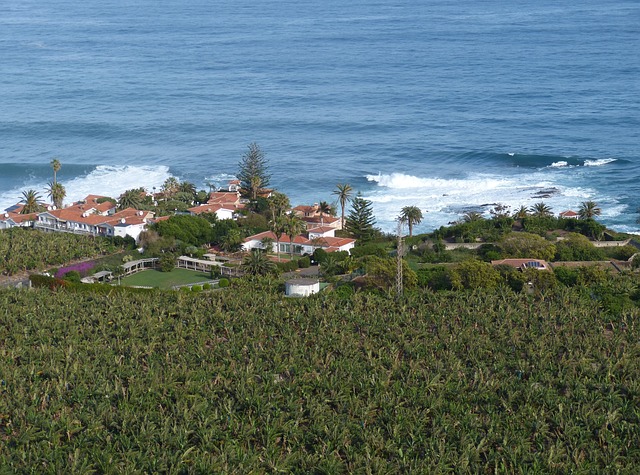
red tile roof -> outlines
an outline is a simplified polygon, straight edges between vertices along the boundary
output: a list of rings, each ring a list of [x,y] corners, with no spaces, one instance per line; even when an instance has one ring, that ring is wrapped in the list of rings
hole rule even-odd
[[[308,232],[311,233],[323,233],[337,230],[333,227],[326,226],[322,226],[320,227],[319,227],[308,229]]]
[[[10,219],[16,223],[20,223],[28,221],[33,221],[37,219],[37,213],[24,214],[16,213],[7,213],[0,215],[0,221],[5,221]]]
[[[192,207],[187,210],[194,214],[210,213],[214,213],[220,209],[224,209],[229,211],[234,212],[244,207],[244,205],[238,205],[226,203],[220,204],[214,204],[208,203]]]

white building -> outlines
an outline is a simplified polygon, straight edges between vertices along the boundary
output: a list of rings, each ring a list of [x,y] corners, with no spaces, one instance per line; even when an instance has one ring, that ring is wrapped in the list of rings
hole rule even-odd
[[[317,279],[303,278],[296,278],[290,280],[285,283],[285,294],[288,296],[304,297],[320,292],[320,284]]]

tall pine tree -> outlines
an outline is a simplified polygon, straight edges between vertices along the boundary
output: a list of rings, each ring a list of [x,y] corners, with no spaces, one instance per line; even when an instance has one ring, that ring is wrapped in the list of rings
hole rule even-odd
[[[372,240],[375,235],[376,231],[375,227],[376,221],[373,213],[372,202],[363,198],[360,192],[351,202],[351,209],[346,219],[346,230],[361,243]]]
[[[248,150],[243,156],[241,160],[238,164],[239,170],[237,177],[240,181],[243,194],[253,200],[256,200],[261,190],[269,185],[270,177],[266,160],[264,154],[255,142],[248,145]]]

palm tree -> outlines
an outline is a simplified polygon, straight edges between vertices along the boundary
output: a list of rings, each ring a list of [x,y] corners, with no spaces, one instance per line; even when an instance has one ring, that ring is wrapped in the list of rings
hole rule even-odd
[[[591,219],[597,216],[600,216],[602,211],[600,207],[598,206],[596,202],[592,201],[586,201],[581,204],[579,211],[578,211],[580,219]]]
[[[325,259],[320,266],[321,272],[324,277],[330,277],[334,275],[338,272],[339,268],[339,263],[333,255],[328,255]]]
[[[353,191],[352,187],[348,184],[336,184],[336,190],[331,193],[337,195],[341,208],[341,226],[344,230],[345,224],[345,210],[346,204],[351,198]]]
[[[324,224],[323,219],[324,215],[330,215],[331,213],[331,205],[325,201],[321,201],[318,206],[318,210],[320,214],[321,222],[321,226],[325,225]]]
[[[270,261],[265,253],[258,249],[252,249],[250,253],[245,256],[241,265],[241,269],[247,274],[254,276],[260,275],[263,276],[267,275],[273,272],[275,268],[274,262]]]
[[[288,197],[283,193],[277,192],[275,190],[267,200],[268,206],[272,214],[272,221],[274,221],[277,217],[282,215],[290,206],[290,202]]]
[[[23,207],[20,213],[23,214],[28,214],[43,211],[44,207],[41,203],[41,197],[36,190],[31,189],[22,192],[23,199],[19,202],[23,203]]]
[[[423,219],[423,215],[421,211],[418,207],[414,206],[406,206],[402,208],[400,218],[401,222],[406,222],[409,228],[409,236],[412,237],[413,226],[420,223]]]
[[[57,173],[61,168],[61,164],[59,160],[55,158],[50,162],[54,173],[54,178],[53,183],[56,184],[57,182]]]
[[[285,217],[281,215],[282,216],[276,216],[274,220],[269,223],[270,229],[274,234],[276,238],[276,252],[279,262],[280,258],[280,248],[279,243],[282,236],[285,232]]]
[[[195,195],[197,191],[195,184],[194,184],[190,182],[186,181],[181,183],[178,186],[178,191],[184,193],[191,194],[189,195],[195,196]]]
[[[222,249],[228,252],[234,252],[238,251],[242,247],[243,239],[241,233],[239,229],[230,229],[227,233],[222,239],[221,245]]]
[[[286,216],[284,223],[284,228],[285,234],[289,235],[290,239],[290,258],[293,259],[294,242],[294,238],[306,230],[306,223],[294,214],[291,214]]]
[[[66,196],[66,190],[64,186],[60,183],[50,182],[46,191],[49,197],[57,208],[62,208],[63,204],[63,201]]]
[[[465,223],[469,223],[479,221],[483,219],[483,218],[482,214],[476,211],[468,211],[463,214],[463,220]]]
[[[529,210],[523,205],[514,213],[513,218],[516,219],[522,219],[527,217],[528,215]]]
[[[176,177],[171,176],[165,180],[161,188],[161,190],[165,198],[169,198],[179,191],[180,184]]]
[[[268,254],[272,252],[273,248],[273,243],[276,241],[272,238],[270,237],[266,237],[261,240],[261,244],[262,248],[266,254]]]
[[[549,217],[552,215],[552,211],[551,207],[547,205],[543,202],[540,202],[535,204],[531,207],[529,211],[536,217]]]
[[[122,210],[128,208],[140,209],[142,205],[142,196],[143,190],[139,189],[130,189],[121,194],[118,200],[118,208]]]

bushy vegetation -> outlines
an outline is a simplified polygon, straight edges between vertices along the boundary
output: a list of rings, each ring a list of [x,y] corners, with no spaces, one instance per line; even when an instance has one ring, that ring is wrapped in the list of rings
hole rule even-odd
[[[543,298],[507,291],[416,293],[399,300],[346,289],[303,299],[285,299],[262,280],[238,281],[225,293],[119,292],[117,299],[100,293],[42,289],[27,291],[0,290],[0,464],[6,472],[77,473],[251,473],[282,472],[305,473],[511,473],[633,473],[640,463],[640,416],[637,410],[640,385],[638,310],[624,309],[612,318],[577,287],[552,290]]]
[[[29,270],[40,270],[46,267],[58,265],[81,259],[94,257],[115,251],[118,247],[113,241],[106,238],[100,238],[64,233],[46,233],[33,229],[14,228],[0,231],[0,274],[12,275],[18,272]]]

